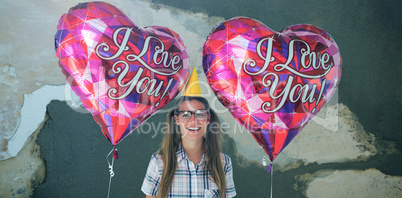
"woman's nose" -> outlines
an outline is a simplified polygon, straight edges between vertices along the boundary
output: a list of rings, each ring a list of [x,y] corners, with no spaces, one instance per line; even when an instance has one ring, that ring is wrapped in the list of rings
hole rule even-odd
[[[192,114],[189,120],[189,122],[193,122],[197,121],[196,116],[195,118],[195,114]]]

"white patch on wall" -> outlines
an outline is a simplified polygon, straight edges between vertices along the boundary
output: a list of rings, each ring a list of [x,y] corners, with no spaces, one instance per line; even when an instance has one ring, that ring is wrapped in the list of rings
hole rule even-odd
[[[65,85],[57,86],[46,85],[30,94],[24,94],[24,104],[21,110],[21,122],[14,136],[9,140],[8,145],[8,152],[11,157],[15,157],[18,153],[23,147],[28,138],[39,126],[43,124],[46,114],[46,108],[51,100],[64,100],[65,96]]]
[[[312,119],[302,130],[277,157],[274,161],[279,170],[283,171],[295,168],[302,164],[306,165],[312,163],[316,163],[320,164],[325,163],[353,161],[363,161],[378,153],[375,144],[376,139],[373,134],[366,133],[355,115],[343,104],[326,105],[316,116],[320,119]],[[228,128],[229,134],[235,140],[239,153],[249,160],[262,163],[262,159],[267,156],[263,150],[254,139],[250,133],[231,118],[231,114],[220,114],[224,119],[226,123],[236,122]],[[388,150],[387,153],[392,153],[396,152],[394,143],[386,142]],[[242,164],[247,166],[247,163]]]
[[[356,161],[365,160],[374,155],[378,152],[374,145],[375,141],[374,135],[366,133],[354,114],[343,104],[332,106],[326,106],[324,110],[319,113],[324,113],[329,117],[325,120],[337,120],[337,130],[333,131],[328,128],[325,122],[311,122],[303,128],[301,132],[294,139],[283,152],[283,156],[278,155],[277,162],[282,166],[289,166],[288,163],[301,160],[304,164],[315,163],[321,164],[324,163],[337,162]],[[325,111],[334,112],[339,112],[339,114],[326,114]]]
[[[311,181],[308,185],[305,193],[308,198],[319,198],[324,197],[328,198],[351,197],[376,197],[391,198],[402,197],[402,177],[398,176],[392,176],[386,175],[375,169],[369,169],[362,171],[351,170],[339,171],[322,171],[311,175],[307,174],[302,176],[297,176],[298,180],[304,183],[309,180]]]

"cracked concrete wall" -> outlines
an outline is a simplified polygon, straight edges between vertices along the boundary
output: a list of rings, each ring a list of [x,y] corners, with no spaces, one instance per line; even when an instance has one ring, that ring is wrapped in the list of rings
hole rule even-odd
[[[391,197],[400,197],[402,193],[401,171],[399,165],[402,159],[400,152],[402,138],[399,119],[402,115],[399,107],[402,103],[402,94],[400,89],[401,57],[397,54],[401,38],[391,35],[398,35],[401,26],[398,1],[389,1],[382,3],[371,1],[363,3],[346,1],[310,1],[302,3],[295,1],[278,2],[270,1],[181,1],[138,1],[111,0],[110,2],[123,11],[140,26],[159,25],[171,28],[180,34],[189,46],[192,65],[201,70],[201,51],[204,40],[213,27],[224,20],[236,16],[248,16],[260,20],[268,26],[278,31],[286,26],[302,22],[314,24],[328,31],[335,39],[340,47],[343,60],[342,80],[335,98],[317,115],[275,160],[275,168],[278,172],[275,181],[286,183],[283,188],[276,186],[278,196],[284,195],[278,191],[291,189],[292,193],[299,193],[307,197],[322,197],[323,193],[333,196],[342,191],[341,197],[364,197],[368,195]],[[46,108],[51,100],[66,100],[70,108],[83,112],[79,107],[79,103],[65,84],[65,78],[60,71],[55,54],[53,39],[60,16],[73,6],[80,2],[76,0],[66,1],[39,0],[31,1],[17,1],[5,0],[0,6],[0,77],[0,149],[0,197],[25,197],[31,195],[33,191],[45,178],[45,165],[39,155],[40,151],[35,142],[36,136],[46,121]],[[238,178],[254,168],[264,173],[261,163],[264,152],[247,132],[233,120],[228,112],[222,112],[222,118],[230,127],[228,135],[235,143],[227,142],[224,147],[233,147],[238,169],[242,171],[236,174]],[[249,185],[259,186],[257,180],[246,183],[239,179],[236,184],[243,195],[248,192],[260,190],[262,194],[267,194],[266,190],[256,189]],[[293,178],[288,182],[280,178],[285,176]],[[203,91],[211,93],[207,86],[202,86]],[[206,81],[204,76],[200,75],[200,81]],[[223,110],[218,102],[215,108]],[[326,190],[324,184],[333,188]]]

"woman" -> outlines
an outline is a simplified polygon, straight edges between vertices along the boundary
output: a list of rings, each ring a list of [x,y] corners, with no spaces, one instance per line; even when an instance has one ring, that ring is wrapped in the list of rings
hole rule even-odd
[[[232,197],[236,195],[233,178],[231,159],[226,155],[220,152],[220,148],[218,136],[220,132],[220,123],[218,118],[214,111],[210,109],[207,100],[201,97],[182,96],[179,100],[176,106],[168,115],[167,122],[169,127],[168,131],[164,136],[161,147],[157,153],[153,154],[141,189],[149,197]]]

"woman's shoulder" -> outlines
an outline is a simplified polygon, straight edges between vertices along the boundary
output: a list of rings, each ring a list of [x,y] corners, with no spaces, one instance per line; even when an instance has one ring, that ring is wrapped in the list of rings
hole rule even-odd
[[[153,153],[151,157],[150,163],[153,163],[158,164],[159,167],[162,163],[162,167],[163,165],[162,155],[158,152],[154,153]]]
[[[232,165],[231,158],[227,155],[223,153],[221,153],[220,156],[221,156],[222,166],[224,170],[225,174],[227,174],[231,172],[232,170]]]
[[[162,159],[162,155],[158,152],[156,152],[152,154],[151,159],[152,160],[161,161]]]
[[[224,153],[220,153],[221,160],[224,165],[227,164],[231,164],[231,159],[228,155]]]
[[[150,160],[149,167],[156,167],[154,168],[158,167],[156,168],[161,169],[163,168],[163,164],[162,155],[160,153],[156,152],[157,153],[153,153]]]

